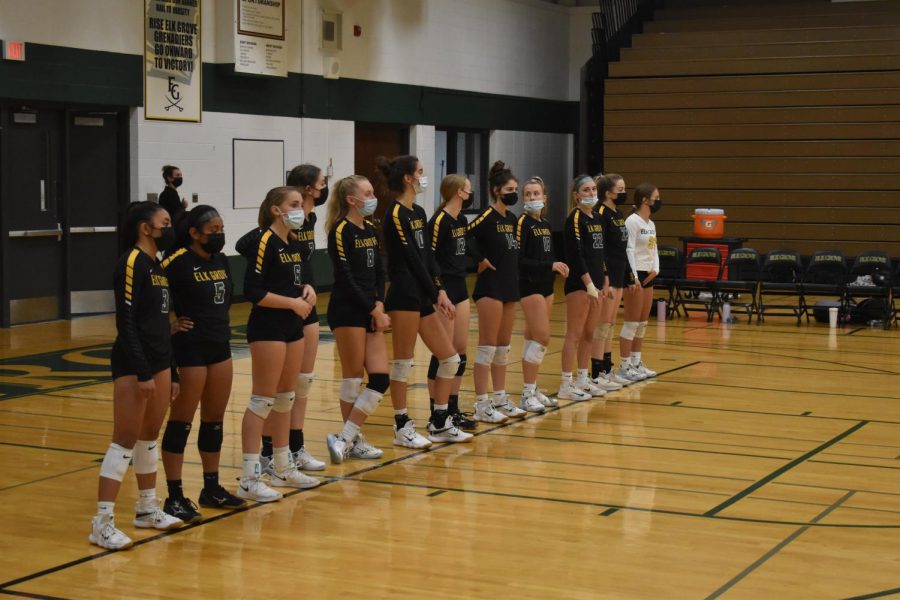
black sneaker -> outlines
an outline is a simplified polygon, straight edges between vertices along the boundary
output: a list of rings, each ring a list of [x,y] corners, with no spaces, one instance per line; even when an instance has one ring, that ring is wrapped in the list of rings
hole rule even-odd
[[[204,507],[215,508],[234,509],[242,507],[246,504],[246,501],[232,494],[220,485],[216,489],[210,490],[203,488],[200,494],[199,499],[200,505]]]
[[[468,412],[459,412],[459,411],[451,415],[452,420],[454,425],[458,428],[465,431],[477,431],[478,426],[478,422],[471,418],[474,413]]]
[[[163,509],[165,513],[181,520],[185,523],[193,523],[200,520],[202,516],[197,509],[197,505],[187,498],[173,498],[169,497],[165,501]]]

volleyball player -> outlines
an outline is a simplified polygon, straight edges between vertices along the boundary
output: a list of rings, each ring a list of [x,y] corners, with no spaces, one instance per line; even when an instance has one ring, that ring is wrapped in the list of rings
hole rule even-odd
[[[156,257],[158,252],[168,250],[175,241],[168,212],[154,202],[139,202],[129,206],[121,229],[127,249],[118,261],[114,271],[113,284],[116,303],[116,321],[117,335],[111,351],[111,367],[113,379],[113,437],[100,466],[97,515],[93,517],[89,542],[110,550],[120,550],[132,546],[132,540],[114,525],[114,504],[129,464],[133,460],[139,493],[134,521],[135,527],[165,530],[181,526],[184,522],[160,509],[156,494],[156,474],[158,466],[157,437],[170,401],[178,396],[177,374],[172,358],[169,316],[170,298],[167,280]]]
[[[302,195],[294,187],[277,187],[269,191],[260,207],[258,220],[259,228],[252,230],[238,241],[236,248],[247,260],[243,296],[253,304],[246,328],[252,363],[252,393],[242,422],[243,472],[237,492],[238,497],[261,502],[276,501],[283,496],[262,481],[259,457],[261,435],[265,421],[270,418],[275,421],[272,433],[274,445],[274,472],[271,476],[272,485],[302,488],[316,487],[319,481],[302,473],[294,462],[289,447],[290,414],[295,397],[295,389],[304,353],[303,322],[315,304],[315,293],[311,286],[303,283],[302,270],[302,247],[292,231],[303,227]]]
[[[340,433],[326,436],[331,462],[340,464],[346,457],[379,458],[383,452],[366,443],[359,429],[381,402],[390,384],[384,333],[392,322],[384,310],[384,275],[376,229],[366,218],[373,214],[378,204],[372,185],[365,177],[354,175],[339,181],[328,207],[326,227],[329,233],[328,252],[333,266],[334,284],[328,305],[327,319],[335,339],[341,364],[342,378],[339,396],[343,427]],[[365,390],[360,390],[364,369],[369,377]],[[362,450],[353,452],[360,445]]]
[[[416,196],[427,189],[427,178],[420,162],[413,156],[399,156],[389,161],[380,156],[375,166],[394,197],[388,206],[383,223],[383,233],[389,264],[390,284],[384,304],[391,318],[394,361],[392,365],[390,386],[395,415],[395,445],[413,448],[427,447],[433,442],[465,442],[473,437],[455,426],[449,412],[449,397],[461,360],[435,312],[439,310],[451,321],[455,315],[455,308],[442,286],[434,256],[425,239],[427,219],[423,208],[415,203]],[[413,356],[417,335],[421,337],[427,347],[439,360],[433,392],[434,404],[428,427],[428,439],[418,434],[407,410],[407,380],[413,364]]]
[[[203,487],[198,500],[202,506],[216,508],[238,508],[246,503],[227,491],[219,484],[219,462],[223,436],[223,421],[232,386],[232,362],[230,344],[230,309],[233,285],[227,258],[222,252],[225,240],[223,219],[213,206],[199,205],[182,216],[176,227],[177,241],[175,251],[168,254],[162,265],[169,282],[174,311],[178,318],[172,343],[175,360],[180,372],[180,392],[173,402],[162,441],[162,457],[166,473],[168,496],[164,504],[165,512],[189,524],[202,518],[195,504],[183,494],[182,475],[184,452],[198,405],[201,409],[201,420],[197,442],[203,468]]]
[[[479,337],[474,370],[474,379],[476,395],[475,420],[491,423],[499,423],[511,418],[523,417],[527,412],[511,403],[505,390],[506,369],[517,302],[519,301],[518,246],[516,239],[516,216],[508,209],[518,202],[518,180],[502,161],[496,161],[489,170],[488,179],[492,202],[468,227],[469,251],[477,263],[478,274],[473,296],[478,311]],[[488,394],[489,380],[493,384],[494,396],[491,400]]]
[[[621,365],[619,371],[621,377],[635,381],[654,377],[658,374],[644,366],[642,359],[642,347],[653,299],[653,283],[659,272],[659,259],[657,247],[656,228],[650,216],[661,208],[662,202],[658,188],[650,183],[641,183],[635,190],[633,197],[633,205],[634,211],[626,220],[629,238],[627,252],[630,267],[639,285],[635,292],[625,295],[625,307],[624,322],[620,338]]]
[[[596,183],[589,175],[580,175],[573,182],[570,202],[572,209],[566,221],[564,233],[567,260],[570,270],[565,285],[567,308],[566,334],[562,354],[562,372],[559,398],[580,401],[604,395],[606,391],[592,384],[588,377],[588,367],[595,330],[600,318],[600,295],[609,296],[609,282],[605,269],[601,218],[594,209],[598,201]],[[578,378],[573,382],[572,369],[577,360]]]
[[[552,233],[550,224],[543,216],[547,198],[543,179],[535,176],[526,181],[523,187],[524,211],[517,221],[516,234],[519,250],[519,281],[520,301],[525,319],[525,338],[522,361],[524,387],[519,407],[525,411],[539,413],[559,403],[554,399],[550,399],[539,391],[536,386],[537,375],[550,340],[550,318],[553,306],[555,273],[567,277],[570,268],[564,263],[556,260],[552,243]]]

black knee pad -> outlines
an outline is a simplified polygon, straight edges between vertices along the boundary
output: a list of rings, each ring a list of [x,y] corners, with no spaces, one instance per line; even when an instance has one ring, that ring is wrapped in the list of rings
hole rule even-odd
[[[459,354],[460,360],[456,376],[462,376],[465,372],[466,367],[467,363],[467,355],[463,353],[464,354]]]
[[[377,373],[373,374],[369,374],[369,377],[367,387],[383,395],[388,389],[390,384],[390,376],[386,373]]]
[[[430,361],[427,373],[427,378],[430,380],[435,380],[437,376],[437,370],[439,366],[439,361],[436,356],[432,355]]]
[[[198,448],[201,452],[216,453],[220,451],[223,441],[223,422],[205,422],[201,421],[198,437]]]
[[[176,454],[183,454],[185,449],[188,437],[192,427],[192,423],[176,421],[168,421],[162,441],[162,447],[163,451]]]

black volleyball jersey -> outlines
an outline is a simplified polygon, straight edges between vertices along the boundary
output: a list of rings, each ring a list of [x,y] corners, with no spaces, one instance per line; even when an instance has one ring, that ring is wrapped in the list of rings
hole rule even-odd
[[[300,297],[303,280],[302,272],[303,268],[302,245],[291,235],[286,243],[271,229],[261,229],[257,228],[244,235],[236,244],[237,251],[247,259],[244,284],[244,297],[255,305],[269,293],[294,298]]]
[[[189,318],[193,323],[193,327],[190,331],[176,333],[176,335],[216,342],[227,342],[230,338],[230,323],[229,312],[233,289],[233,282],[226,256],[222,253],[216,253],[206,260],[189,248],[181,248],[163,261],[162,266],[168,279],[173,301],[173,308],[177,316]]]
[[[621,212],[617,209],[612,209],[602,204],[597,211],[601,218],[601,225],[603,229],[604,239],[604,252],[606,260],[627,261],[627,255],[626,251],[628,240],[628,231],[625,225],[625,219]]]
[[[486,258],[491,262],[501,276],[516,278],[518,273],[518,244],[516,238],[516,217],[509,209],[504,216],[489,206],[468,227],[467,231],[470,255],[478,262]]]
[[[552,267],[556,261],[552,243],[552,232],[550,224],[547,220],[533,217],[527,214],[522,214],[517,221],[516,232],[516,237],[519,247],[519,275],[521,280],[537,284],[551,282],[555,279]]]
[[[440,271],[441,277],[465,278],[467,272],[467,250],[466,239],[467,219],[461,212],[456,219],[444,210],[438,210],[428,223],[428,237],[431,241],[431,248]]]
[[[377,301],[384,301],[384,274],[376,229],[369,221],[365,221],[362,228],[345,218],[337,223],[328,235],[328,253],[333,265],[334,283],[330,302],[348,302],[367,314],[373,310]]]
[[[387,252],[389,273],[392,285],[411,281],[418,285],[420,292],[433,303],[437,301],[437,295],[442,286],[440,279],[440,272],[430,247],[426,242],[427,219],[423,208],[415,203],[410,209],[395,199],[390,204],[384,218],[383,225],[384,240]]]
[[[567,262],[570,268],[569,279],[579,283],[583,274],[588,273],[594,285],[599,288],[603,286],[605,274],[604,249],[604,237],[600,215],[593,211],[587,214],[577,207],[572,210],[566,221],[564,234]]]
[[[315,225],[317,217],[314,213],[307,215],[303,225],[299,230],[295,230],[295,233],[301,246],[301,253],[304,263],[302,271],[302,283],[314,286],[314,281],[312,263],[312,256],[315,250]]]
[[[159,356],[171,353],[171,343],[169,313],[171,305],[168,280],[158,261],[136,247],[128,250],[117,262],[113,276],[113,286],[116,304],[117,343],[126,351],[140,381],[151,380],[153,373],[145,349]]]

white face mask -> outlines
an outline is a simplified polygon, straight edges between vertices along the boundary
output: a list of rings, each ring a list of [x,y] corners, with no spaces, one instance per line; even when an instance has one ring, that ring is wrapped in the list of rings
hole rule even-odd
[[[416,194],[420,194],[426,191],[428,187],[428,180],[427,176],[421,176],[418,181],[414,188],[416,193]]]
[[[358,210],[363,217],[367,217],[373,215],[378,205],[378,199],[374,197],[370,198],[365,198],[361,199],[353,197],[356,201],[363,200],[363,205],[361,206],[357,205]]]
[[[586,207],[591,208],[595,206],[598,202],[598,197],[594,196],[592,197],[584,197],[580,199],[580,204]]]
[[[540,213],[543,209],[545,205],[545,202],[541,200],[536,200],[534,201],[529,201],[524,203],[524,208],[527,212],[532,213]]]
[[[292,210],[282,215],[282,220],[289,229],[293,230],[297,230],[301,228],[305,221],[305,213],[302,208],[296,210]]]

